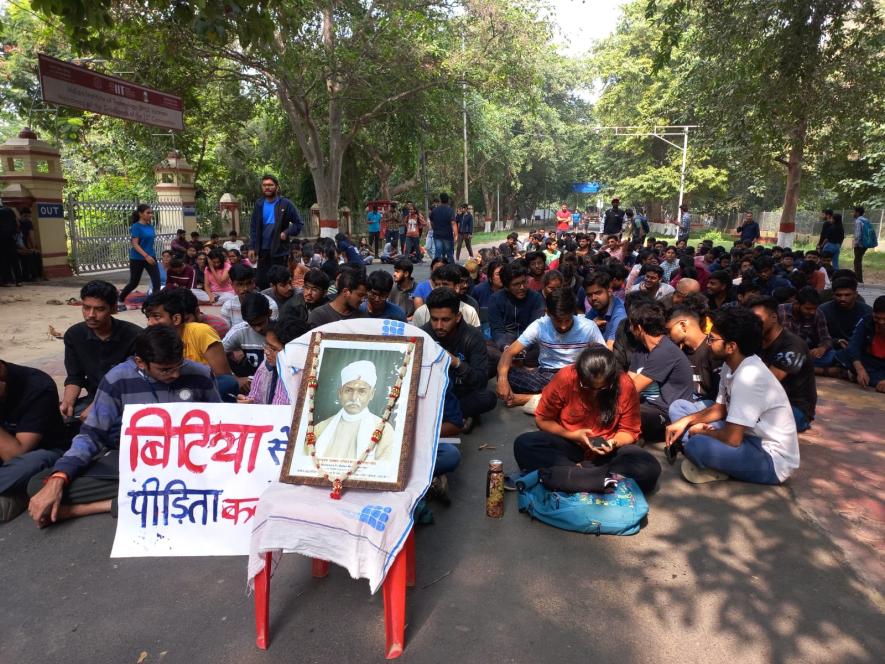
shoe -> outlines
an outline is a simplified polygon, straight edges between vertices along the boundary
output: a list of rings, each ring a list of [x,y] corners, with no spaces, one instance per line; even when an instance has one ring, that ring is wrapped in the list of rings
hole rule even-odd
[[[518,491],[517,483],[522,477],[522,473],[518,472],[505,474],[504,481],[504,487],[505,491]]]
[[[681,465],[681,473],[684,479],[693,484],[702,484],[717,481],[728,480],[729,476],[722,472],[711,469],[701,469],[688,459],[684,459]]]
[[[439,501],[446,505],[451,505],[451,500],[449,494],[449,487],[446,475],[441,475],[433,478],[427,494],[428,501],[434,499]]]
[[[685,435],[685,430],[681,435],[668,446],[666,444],[664,450],[666,459],[670,465],[674,464],[680,452],[683,452],[683,439]]]
[[[28,498],[24,494],[16,493],[4,494],[0,496],[0,523],[11,521],[22,513],[26,508],[28,504]]]
[[[474,417],[466,417],[463,422],[462,430],[462,434],[469,434],[472,430],[478,423],[478,416]]]
[[[531,397],[529,401],[524,404],[521,408],[523,412],[529,415],[534,415],[536,409],[539,404],[541,396],[540,394],[536,394]]]

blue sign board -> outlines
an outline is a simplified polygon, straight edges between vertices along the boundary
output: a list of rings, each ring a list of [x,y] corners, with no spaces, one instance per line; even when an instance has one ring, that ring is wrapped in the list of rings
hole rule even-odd
[[[64,218],[63,203],[43,203],[39,202],[36,204],[37,214],[38,218]]]
[[[601,184],[598,182],[577,182],[572,185],[572,193],[591,194],[598,193],[601,189]]]
[[[182,210],[183,216],[196,216],[196,208],[192,206],[184,206]]]

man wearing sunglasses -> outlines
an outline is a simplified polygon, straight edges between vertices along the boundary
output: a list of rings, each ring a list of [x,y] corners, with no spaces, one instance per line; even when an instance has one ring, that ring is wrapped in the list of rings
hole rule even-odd
[[[184,359],[184,345],[178,333],[171,325],[152,325],[140,332],[134,343],[134,356],[110,370],[100,382],[92,407],[79,433],[73,440],[70,448],[52,467],[34,476],[28,484],[28,492],[31,497],[28,512],[41,529],[59,520],[109,512],[116,514],[119,477],[119,445],[124,407],[129,404],[221,402],[209,366]]]
[[[665,443],[672,450],[681,447],[686,457],[681,466],[682,475],[688,482],[701,483],[734,478],[742,481],[765,484],[778,484],[786,480],[799,466],[799,446],[795,419],[785,389],[756,353],[760,350],[762,339],[762,321],[750,310],[728,307],[715,313],[712,330],[706,339],[713,356],[724,361],[718,394],[713,405],[699,412],[685,414],[667,427]],[[674,402],[670,414],[678,414],[680,402]]]

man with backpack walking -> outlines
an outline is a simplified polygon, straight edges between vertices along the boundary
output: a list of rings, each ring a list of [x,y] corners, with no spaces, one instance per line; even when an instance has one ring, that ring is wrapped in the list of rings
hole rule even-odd
[[[861,206],[856,206],[853,213],[855,222],[853,243],[854,253],[854,270],[858,283],[863,283],[863,267],[862,263],[864,255],[868,249],[876,247],[878,243],[875,230],[870,222],[864,215],[865,209]]]

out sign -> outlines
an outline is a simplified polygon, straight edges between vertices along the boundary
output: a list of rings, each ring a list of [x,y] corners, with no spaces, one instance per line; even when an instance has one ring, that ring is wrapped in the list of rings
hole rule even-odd
[[[64,218],[63,205],[60,203],[37,203],[37,207],[38,217],[43,219],[52,218]]]

